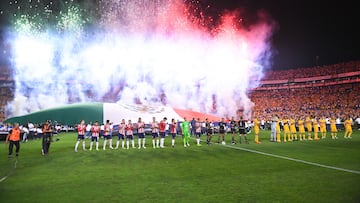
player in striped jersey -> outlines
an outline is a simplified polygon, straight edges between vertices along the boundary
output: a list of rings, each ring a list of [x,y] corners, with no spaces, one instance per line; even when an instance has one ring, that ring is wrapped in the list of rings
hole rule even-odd
[[[84,152],[86,150],[85,147],[85,135],[86,127],[84,119],[83,121],[82,119],[80,123],[77,127],[78,135],[77,141],[75,145],[75,149],[74,149],[76,153],[78,150],[78,145],[80,144],[80,140],[82,140],[82,144]]]
[[[92,125],[90,130],[91,132],[91,137],[90,150],[89,148],[90,152],[92,149],[93,143],[95,140],[96,148],[97,152],[99,150],[98,148],[99,144],[98,140],[99,142],[100,126],[98,125],[98,121],[95,121],[94,125]]]

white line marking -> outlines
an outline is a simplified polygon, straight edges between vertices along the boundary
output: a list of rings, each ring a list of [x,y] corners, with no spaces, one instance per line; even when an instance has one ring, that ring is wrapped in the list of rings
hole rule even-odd
[[[268,156],[279,158],[292,161],[298,162],[310,165],[321,167],[335,170],[347,172],[356,174],[360,174],[360,171],[347,169],[342,168],[338,167],[330,166],[316,163],[302,160],[288,157],[272,154],[258,151],[244,148],[232,146],[230,145],[220,145],[222,146],[235,149],[241,150],[245,151],[259,154],[263,155]]]
[[[4,181],[8,176],[4,176],[4,177],[0,179],[0,183]]]

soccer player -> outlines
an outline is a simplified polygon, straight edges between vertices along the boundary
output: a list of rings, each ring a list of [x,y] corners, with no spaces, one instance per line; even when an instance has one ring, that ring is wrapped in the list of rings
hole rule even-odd
[[[195,123],[195,130],[196,140],[197,146],[201,146],[200,141],[200,139],[202,131],[202,121],[201,123],[200,119],[199,117]]]
[[[159,123],[157,122],[155,117],[153,117],[153,120],[151,124],[150,124],[152,132],[152,138],[153,148],[157,148],[161,147],[159,145]]]
[[[126,148],[125,147],[125,137],[126,129],[125,131],[126,124],[125,119],[122,119],[121,123],[119,125],[118,134],[118,138],[115,149],[118,149],[120,142],[121,139],[122,141],[122,149]]]
[[[297,135],[296,126],[296,122],[293,116],[292,118],[291,116],[290,121],[290,129],[291,139],[293,140],[297,140]]]
[[[206,118],[205,122],[207,137],[207,145],[210,145],[211,144],[211,140],[214,130],[214,128],[213,123],[208,121],[208,118]]]
[[[318,134],[319,130],[319,125],[318,124],[317,117],[314,117],[313,120],[314,135],[314,140],[319,140]]]
[[[16,148],[16,157],[20,156],[19,155],[20,147],[20,134],[21,132],[19,128],[19,124],[17,123],[15,123],[14,126],[9,133],[6,138],[5,144],[9,144],[8,143],[10,140],[8,156],[10,158],[12,157],[13,149],[14,144]]]
[[[186,119],[186,117],[185,117],[183,122],[181,123],[181,127],[183,135],[184,148],[185,147],[186,147],[190,146],[189,142],[190,138],[190,125],[188,121]]]
[[[166,133],[166,129],[167,123],[166,124],[167,119],[165,116],[160,122],[159,126],[160,136],[160,148],[164,148],[164,142]]]
[[[319,121],[320,126],[320,130],[322,137],[320,138],[325,139],[326,137],[326,131],[327,133],[326,126],[326,120],[324,116],[323,115]]]
[[[348,118],[344,121],[345,132],[344,137],[346,139],[350,138],[351,140],[352,136],[351,138],[352,134],[352,121],[350,117],[346,117]]]
[[[91,139],[90,146],[89,150],[91,151],[92,150],[93,142],[95,141],[96,146],[96,150],[98,151],[99,141],[100,127],[98,121],[95,121],[94,125],[92,125],[90,129],[91,135]]]
[[[233,116],[230,122],[230,126],[231,134],[232,144],[236,144],[235,140],[236,128],[236,122]]]
[[[170,133],[172,136],[172,147],[175,147],[175,141],[177,133],[176,127],[177,129],[177,124],[174,118],[172,118],[170,126]]]
[[[270,142],[276,142],[277,138],[276,136],[277,136],[276,128],[277,124],[277,116],[273,115],[271,119],[271,131]]]
[[[260,144],[259,138],[260,122],[257,118],[256,116],[253,120],[254,129],[255,139],[256,140],[254,140],[256,144]]]
[[[300,141],[305,140],[306,140],[305,133],[304,121],[303,118],[300,118],[298,121],[299,132],[300,140]]]
[[[276,135],[276,142],[280,143],[281,141],[281,137],[280,133],[281,135],[281,130],[280,125],[281,119],[280,117],[276,117],[276,131],[275,129]]]
[[[110,149],[113,149],[112,144],[112,138],[110,134],[110,121],[108,120],[106,120],[106,122],[104,126],[104,135],[103,133],[104,139],[103,150],[107,150],[106,149],[107,140],[109,140],[109,143]]]
[[[308,140],[313,140],[312,137],[312,121],[310,117],[311,116],[306,116],[305,120],[305,124],[308,134]]]
[[[85,135],[86,127],[84,119],[83,121],[82,119],[80,123],[77,127],[78,135],[77,141],[75,145],[75,149],[74,149],[76,153],[78,150],[78,145],[80,144],[80,140],[82,140],[82,144],[84,152],[86,150],[85,147]]]
[[[129,143],[131,139],[132,144],[132,148],[135,148],[135,143],[133,134],[134,128],[133,124],[132,124],[131,120],[128,120],[128,122],[125,127],[126,133],[126,148],[129,149]]]
[[[331,117],[330,122],[330,128],[332,139],[337,139],[337,132],[336,121],[335,117]]]
[[[290,139],[291,137],[289,125],[289,120],[285,117],[282,122],[283,122],[283,126],[284,132],[283,137],[284,135],[284,142],[291,141],[293,140]]]
[[[238,120],[239,136],[239,142],[241,145],[241,137],[244,136],[245,143],[248,144],[249,144],[249,143],[246,136],[246,126],[245,126],[246,124],[244,119],[242,118],[244,117],[240,117],[239,122]]]
[[[222,144],[225,144],[225,140],[226,126],[226,121],[225,123],[224,118],[221,118],[221,121],[219,123],[218,141],[217,142],[219,145],[220,141],[220,137],[222,140]],[[240,139],[241,141],[241,138]]]
[[[139,117],[138,122],[136,128],[137,126],[138,142],[138,149],[141,149],[141,145],[144,149],[146,148],[145,145],[145,124],[141,119],[141,117]]]

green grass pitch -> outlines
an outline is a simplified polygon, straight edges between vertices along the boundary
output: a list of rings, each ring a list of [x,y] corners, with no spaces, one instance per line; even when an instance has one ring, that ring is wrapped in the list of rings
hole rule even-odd
[[[52,143],[49,156],[44,158],[41,154],[41,140],[33,140],[26,143],[21,143],[21,151],[15,168],[15,158],[8,159],[7,154],[8,146],[0,141],[0,202],[34,202],[38,203],[59,202],[211,202],[360,202],[360,131],[354,130],[352,139],[343,139],[343,132],[339,132],[339,140],[331,140],[329,135],[326,140],[279,143],[269,142],[270,131],[261,131],[260,139],[262,143],[258,145],[253,142],[254,134],[248,134],[250,144],[235,144],[232,148],[217,144],[196,146],[194,138],[190,147],[184,149],[180,137],[176,139],[177,144],[175,148],[170,147],[171,140],[168,136],[165,141],[166,149],[152,149],[151,144],[151,139],[147,136],[147,149],[143,149],[86,151],[82,151],[80,143],[78,154],[73,151],[77,135],[73,133],[61,133],[58,137],[60,141]],[[329,168],[237,149],[235,148],[247,149],[333,167]],[[226,135],[226,139],[229,144],[230,135]],[[213,136],[213,142],[217,140],[217,136]],[[352,171],[344,171],[336,169],[347,169]],[[90,140],[86,140],[88,149]],[[99,140],[101,149],[103,140]],[[114,136],[113,146],[116,141]]]

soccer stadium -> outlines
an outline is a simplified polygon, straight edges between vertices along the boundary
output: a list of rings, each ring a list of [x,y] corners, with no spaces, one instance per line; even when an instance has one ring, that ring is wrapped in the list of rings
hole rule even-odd
[[[316,54],[307,64],[303,58],[285,63],[285,58],[297,52],[284,53],[276,41],[287,28],[277,8],[287,5],[270,5],[261,1],[250,2],[238,0],[234,1],[128,0],[60,1],[42,0],[16,1],[11,0],[0,3],[1,29],[0,96],[0,202],[7,202],[314,202],[360,202],[360,57],[354,49],[352,57],[331,57],[325,61]],[[315,6],[312,21],[319,18],[316,5],[311,2],[301,4],[301,10],[310,5]],[[300,15],[299,22],[309,22]]]

